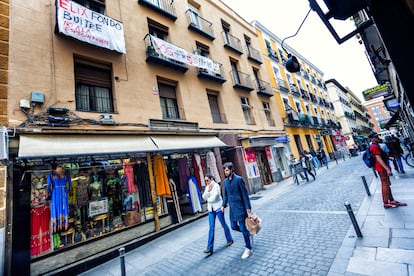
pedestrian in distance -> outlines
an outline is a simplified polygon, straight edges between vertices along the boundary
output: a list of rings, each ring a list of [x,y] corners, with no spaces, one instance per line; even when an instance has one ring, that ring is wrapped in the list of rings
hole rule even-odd
[[[391,168],[387,164],[387,156],[381,148],[380,143],[382,143],[382,139],[378,135],[376,132],[371,132],[368,136],[372,144],[369,147],[370,155],[375,158],[375,165],[374,167],[378,174],[380,178],[382,189],[382,193],[383,205],[385,209],[391,208],[395,208],[399,206],[407,206],[406,203],[399,202],[394,199],[391,191],[391,187],[390,175],[392,175]]]
[[[321,165],[322,167],[322,165],[326,165],[326,168],[329,169],[328,167],[328,163],[326,157],[326,155],[323,149],[321,148],[319,148],[317,152],[317,157]]]
[[[385,143],[389,149],[389,153],[388,154],[390,159],[393,163],[395,170],[403,174],[405,173],[401,158],[403,154],[403,150],[400,144],[400,142],[398,138],[397,138],[393,135],[389,136],[385,136]]]
[[[237,175],[234,171],[232,162],[226,162],[223,166],[225,175],[226,177],[224,181],[224,192],[222,206],[222,210],[224,213],[224,209],[228,204],[230,209],[230,214],[231,228],[236,231],[241,232],[243,236],[245,244],[245,248],[241,258],[246,260],[252,253],[252,248],[250,238],[250,234],[246,226],[245,220],[251,213],[251,205],[247,190],[245,186],[245,182],[241,176]]]
[[[312,159],[312,155],[310,155],[307,151],[303,151],[301,158],[302,167],[303,167],[306,179],[307,179],[308,182],[309,180],[308,174],[310,174],[313,178],[314,181],[316,178],[314,174],[312,172],[313,164]]]
[[[297,185],[299,185],[299,181],[297,179],[297,175],[300,175],[301,179],[304,180],[306,179],[304,175],[302,174],[301,169],[302,171],[301,165],[298,159],[297,160],[293,154],[290,154],[289,163],[289,165],[291,170],[291,174],[294,176],[296,176],[296,178],[294,178],[297,183]]]
[[[215,226],[216,216],[221,224],[223,228],[227,243],[226,246],[228,247],[233,244],[233,239],[231,235],[230,230],[225,220],[224,213],[221,207],[222,205],[221,187],[214,179],[213,175],[209,174],[206,174],[205,179],[206,186],[202,196],[207,202],[207,206],[209,223],[209,230],[207,247],[203,252],[210,255],[213,254],[214,242]]]

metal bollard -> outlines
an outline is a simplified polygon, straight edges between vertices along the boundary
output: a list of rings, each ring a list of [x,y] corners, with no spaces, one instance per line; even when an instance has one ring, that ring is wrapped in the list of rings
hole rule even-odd
[[[121,268],[121,274],[122,276],[126,276],[125,265],[125,248],[121,248],[119,249],[119,253]]]
[[[366,181],[365,176],[361,176],[365,189],[368,196],[372,196],[371,195],[368,185]]]
[[[345,202],[345,204],[344,204],[350,217],[352,223],[356,233],[359,238],[362,238],[363,236],[361,232],[358,224],[352,209],[350,204],[349,202]]]

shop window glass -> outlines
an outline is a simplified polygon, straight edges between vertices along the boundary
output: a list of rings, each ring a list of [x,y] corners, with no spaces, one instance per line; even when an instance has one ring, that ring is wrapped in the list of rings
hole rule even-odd
[[[32,258],[40,256],[96,238],[153,219],[154,215],[147,165],[143,159],[118,159],[93,163],[89,162],[81,165],[77,163],[66,163],[51,169],[47,165],[42,169],[34,170],[29,173],[31,182],[31,235],[30,248]],[[158,212],[161,216],[165,211],[165,207],[158,206]],[[163,204],[157,195],[157,205]]]
[[[75,80],[76,110],[81,111],[94,112],[109,113],[114,112],[114,109],[112,93],[112,83],[111,81],[112,71],[109,65],[94,63],[79,59],[75,59]]]

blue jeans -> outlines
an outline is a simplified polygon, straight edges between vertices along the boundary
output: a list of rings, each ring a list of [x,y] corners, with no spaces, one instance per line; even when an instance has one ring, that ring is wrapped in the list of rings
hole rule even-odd
[[[245,247],[249,249],[251,249],[250,234],[247,228],[245,223],[245,219],[244,219],[240,221],[231,221],[231,228],[234,230],[242,233],[245,243]]]
[[[224,230],[225,235],[227,242],[229,242],[233,241],[230,231],[230,230],[225,221],[224,213],[220,211],[220,212],[211,211],[208,213],[209,223],[209,232],[207,249],[213,251],[214,243],[215,222],[216,215],[221,224]]]

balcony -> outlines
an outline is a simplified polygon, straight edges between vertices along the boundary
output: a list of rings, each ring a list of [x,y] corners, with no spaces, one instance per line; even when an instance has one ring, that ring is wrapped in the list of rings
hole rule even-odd
[[[225,31],[223,31],[222,34],[224,41],[224,47],[231,50],[240,55],[244,53],[243,52],[240,40],[236,37]]]
[[[148,62],[157,64],[165,66],[180,72],[184,73],[188,70],[188,66],[187,65],[183,63],[166,56],[161,53],[156,49],[151,41],[151,37],[148,33],[144,39],[145,47],[147,56],[146,59],[147,64]],[[173,44],[166,42],[164,42],[172,45],[174,45]]]
[[[187,19],[189,24],[188,29],[193,31],[207,38],[212,41],[215,39],[212,23],[205,19],[201,17],[196,13],[190,9],[189,8],[186,12]]]
[[[290,85],[290,89],[293,95],[299,97],[301,96],[301,93],[300,93],[298,88],[297,88],[295,84],[290,84],[289,87]]]
[[[272,119],[267,119],[268,125],[270,127],[275,127],[276,125],[274,120]]]
[[[271,84],[265,81],[258,79],[256,80],[257,88],[257,94],[269,97],[271,97],[273,96],[273,92],[272,89]]]
[[[177,19],[176,11],[175,10],[174,1],[168,0],[159,0],[155,1],[151,0],[138,0],[138,4],[140,4],[149,8],[161,14],[174,21]]]
[[[277,83],[279,87],[279,90],[285,92],[289,92],[289,88],[287,87],[289,87],[286,81],[282,79],[278,78],[277,79]]]
[[[253,61],[259,64],[263,64],[260,52],[256,49],[251,47],[252,46],[247,46],[248,58],[248,59]]]
[[[229,72],[233,79],[233,87],[235,88],[244,90],[250,92],[254,90],[251,79],[250,80],[250,75],[247,74],[236,70],[233,70]]]
[[[303,71],[301,73],[302,77],[308,80],[309,80],[309,76],[307,72]]]
[[[301,89],[301,95],[302,99],[307,100],[309,101],[310,99],[309,95],[308,97],[308,92],[304,89],[301,88],[300,91]]]
[[[312,93],[310,93],[310,96],[311,102],[316,103],[317,103],[317,97]]]
[[[214,81],[218,83],[222,83],[226,82],[226,79],[221,75],[223,74],[218,74],[215,72],[214,71],[202,68],[199,68],[198,71],[198,77],[200,78],[209,80]],[[220,72],[221,70],[221,63],[220,65]]]
[[[175,107],[176,106],[171,106],[173,107],[163,107],[162,109],[163,117],[164,121],[165,119],[170,120],[186,120],[184,109]]]
[[[313,123],[312,124],[316,127],[320,126],[320,121],[319,123],[318,117],[314,116],[312,116],[312,119]]]
[[[268,56],[272,59],[277,62],[279,62],[279,58],[277,54],[272,48],[268,47],[267,50],[268,52]]]
[[[212,115],[213,123],[223,124],[227,124],[227,120],[225,114],[221,113],[212,112]]]

